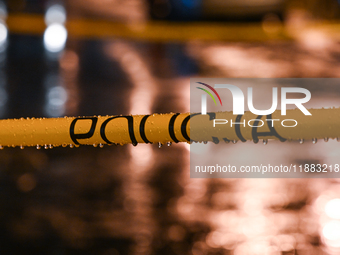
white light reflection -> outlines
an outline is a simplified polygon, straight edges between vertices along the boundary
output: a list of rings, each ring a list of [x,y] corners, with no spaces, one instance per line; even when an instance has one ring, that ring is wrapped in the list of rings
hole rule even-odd
[[[340,219],[340,199],[333,199],[328,202],[325,207],[325,211],[328,217],[335,219]]]
[[[8,31],[7,27],[6,26],[3,22],[3,21],[0,20],[0,53],[6,50],[7,43]]]
[[[66,19],[66,12],[65,8],[61,5],[60,4],[56,4],[51,6],[47,9],[45,16],[45,23],[48,25],[50,25],[54,23],[62,24],[65,23]]]
[[[64,115],[65,111],[65,104],[67,100],[67,94],[66,90],[62,87],[61,86],[57,86],[49,89],[47,93],[47,104],[45,109],[47,114],[52,117],[58,117]]]
[[[255,241],[243,243],[238,246],[237,247],[234,251],[233,255],[278,255],[282,254],[280,250],[276,247],[271,245],[268,241],[264,240],[255,240]]]
[[[44,36],[44,42],[45,48],[49,51],[54,53],[63,50],[65,46],[67,38],[67,31],[65,27],[63,25],[59,24],[51,24],[53,25],[49,25],[45,31]]]
[[[319,214],[319,231],[320,235],[328,253],[326,254],[339,254],[340,250],[340,200],[338,197],[340,187],[337,185],[332,185],[330,188],[328,184],[328,190],[324,191],[315,201],[314,205],[314,209],[317,214]]]
[[[48,100],[49,102],[52,106],[59,107],[66,103],[67,98],[67,94],[64,88],[60,86],[55,87],[51,88],[49,92],[48,93]]]
[[[0,23],[0,45],[4,44],[5,43],[7,39],[8,31],[7,27],[2,23]]]
[[[65,106],[68,98],[68,94],[66,90],[63,86],[62,82],[57,74],[55,74],[51,73],[47,75],[45,82],[46,92],[46,96],[45,113],[50,117],[59,117],[64,115],[65,114],[66,106]]]
[[[339,248],[340,246],[340,222],[335,220],[333,220],[327,223],[326,223],[322,230],[323,237],[325,238],[325,243],[330,246],[335,248]]]

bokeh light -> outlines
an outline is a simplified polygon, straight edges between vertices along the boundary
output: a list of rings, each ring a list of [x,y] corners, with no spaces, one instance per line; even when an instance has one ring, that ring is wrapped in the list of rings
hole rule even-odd
[[[332,247],[339,248],[340,246],[340,221],[332,220],[325,224],[325,225],[322,230],[323,237],[325,238],[325,243],[330,246]]]
[[[48,25],[50,25],[54,23],[62,24],[65,23],[66,19],[66,12],[65,8],[61,5],[60,4],[56,4],[51,6],[47,9],[45,16],[45,23]]]
[[[55,23],[53,24],[48,26],[44,34],[44,44],[46,49],[51,52],[58,52],[64,49],[66,43],[67,37],[67,32],[66,28],[63,25]]]
[[[0,52],[4,51],[6,45],[8,34],[8,30],[5,24],[1,22],[0,23]]]
[[[328,202],[325,207],[325,211],[327,215],[328,216],[333,219],[340,219],[340,199],[333,199]]]

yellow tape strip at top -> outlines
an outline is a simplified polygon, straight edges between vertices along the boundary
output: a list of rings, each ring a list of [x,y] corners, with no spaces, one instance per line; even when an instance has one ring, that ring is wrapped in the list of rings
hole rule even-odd
[[[301,38],[301,33],[315,32],[316,31],[335,39],[340,38],[340,24],[336,22],[323,21],[321,22],[306,22],[303,27],[294,28],[278,23],[270,23],[266,25],[259,23],[236,23],[226,22],[222,23],[216,22],[177,22],[155,21],[131,23],[113,22],[113,21],[93,19],[68,19],[65,25],[68,31],[69,37],[84,38],[101,38],[116,37],[137,40],[160,42],[167,42],[171,41],[184,42],[195,40],[212,41],[230,41],[237,42],[241,41],[248,42],[263,42],[276,40],[283,41],[288,41]],[[42,35],[46,28],[46,26],[43,15],[33,14],[10,14],[7,18],[6,22],[10,33],[37,35]]]
[[[261,139],[274,139],[282,141],[291,140],[300,140],[332,138],[330,139],[340,138],[340,108],[335,109],[313,109],[309,110],[312,116],[306,116],[299,110],[288,110],[287,115],[281,116],[281,111],[276,111],[272,114],[267,116],[257,116],[249,112],[242,115],[234,115],[230,112],[209,113],[205,115],[197,114],[179,114],[179,113],[125,116],[105,116],[50,118],[28,118],[0,120],[0,146],[23,146],[43,146],[47,147],[89,145],[110,144],[124,144],[131,143],[135,145],[139,143],[147,143],[188,142],[193,141],[202,142],[211,141],[217,143],[221,141],[243,141],[252,140],[257,143]]]
[[[65,25],[70,37],[85,38],[101,38],[116,37],[137,40],[160,42],[167,42],[171,41],[184,42],[193,40],[216,41],[251,41],[286,40],[290,40],[291,36],[283,29],[281,29],[281,24],[274,25],[274,33],[267,33],[263,28],[262,23],[240,23],[236,24],[232,23],[200,22],[176,22],[156,21],[128,23],[116,22],[106,20],[94,19],[71,19],[67,20]],[[31,14],[10,14],[7,19],[6,22],[11,33],[28,34],[33,34],[42,35],[46,28],[46,26],[43,15]]]

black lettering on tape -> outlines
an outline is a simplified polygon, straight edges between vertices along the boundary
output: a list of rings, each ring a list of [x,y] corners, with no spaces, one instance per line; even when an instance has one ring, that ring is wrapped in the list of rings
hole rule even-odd
[[[83,117],[78,117],[73,120],[70,126],[70,136],[73,142],[77,145],[79,145],[78,139],[87,139],[92,137],[95,131],[96,126],[98,119],[97,117],[87,117],[81,118]],[[74,130],[76,123],[80,120],[91,120],[92,122],[90,129],[87,133],[79,134],[75,134]]]
[[[106,127],[108,123],[114,119],[120,118],[124,118],[127,119],[128,123],[128,130],[131,141],[131,142],[133,145],[137,145],[137,142],[134,134],[133,123],[133,117],[131,116],[114,116],[116,117],[107,118],[109,119],[105,120],[101,126],[100,131],[101,136],[104,141],[108,144],[113,144],[107,137],[105,131],[106,133]]]

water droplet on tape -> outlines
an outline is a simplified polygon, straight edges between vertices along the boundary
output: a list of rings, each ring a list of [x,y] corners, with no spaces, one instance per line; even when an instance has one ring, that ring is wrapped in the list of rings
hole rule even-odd
[[[236,140],[233,140],[232,143],[235,144],[239,141]]]
[[[299,139],[299,143],[302,144],[304,143],[304,139]]]
[[[263,139],[263,144],[266,145],[268,144],[268,140],[267,139]]]
[[[317,138],[313,138],[312,140],[313,144],[316,144],[317,142]]]
[[[172,142],[167,142],[167,146],[170,147],[172,144]]]
[[[70,144],[69,147],[72,148],[74,147],[74,144]]]
[[[38,145],[37,144],[36,149],[40,150],[38,149],[41,149],[41,147],[42,146]]]
[[[24,146],[22,145],[20,145],[20,149],[24,149]]]
[[[99,146],[101,148],[105,147],[104,146],[104,144],[100,143]]]
[[[163,144],[159,142],[158,144],[158,148],[162,148]]]
[[[323,139],[325,140],[323,141],[328,142],[329,140],[329,138],[327,137]]]

